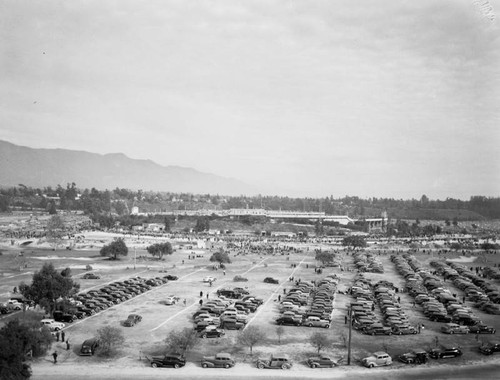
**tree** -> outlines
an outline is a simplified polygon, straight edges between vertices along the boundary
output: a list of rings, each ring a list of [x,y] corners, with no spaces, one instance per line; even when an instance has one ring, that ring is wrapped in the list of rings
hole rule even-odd
[[[248,327],[238,333],[237,339],[238,343],[247,346],[250,350],[250,354],[254,353],[253,352],[253,347],[259,344],[265,339],[266,335],[259,327],[253,325]]]
[[[280,345],[281,343],[281,337],[283,336],[284,332],[284,327],[280,325],[281,326],[277,326],[276,331],[277,336],[278,334],[278,341]]]
[[[453,222],[452,222],[454,226],[458,226],[458,219],[459,218],[455,217],[453,218]]]
[[[199,232],[208,231],[210,228],[209,219],[206,217],[201,217],[197,218],[196,224],[194,228],[195,232]]]
[[[128,254],[128,248],[122,238],[118,238],[111,242],[110,244],[106,245],[101,248],[100,253],[101,256],[105,256],[112,257],[113,260],[117,260],[117,255],[123,256],[127,256]]]
[[[74,282],[71,277],[66,277],[57,271],[55,269],[52,263],[47,263],[43,265],[42,269],[33,275],[32,284],[28,285],[23,283],[19,284],[19,290],[22,295],[29,300],[31,300],[43,307],[50,315],[55,308],[56,300],[59,298],[64,298],[69,297],[75,294],[79,291],[80,285]]]
[[[446,219],[445,221],[445,225],[448,226],[452,225],[451,224],[449,219]]]
[[[52,215],[47,223],[47,238],[48,242],[52,244],[54,249],[57,249],[60,244],[65,233],[65,224],[62,218],[58,215]]]
[[[227,252],[225,252],[222,250],[216,252],[210,257],[210,261],[213,262],[219,262],[220,264],[225,263],[231,263],[231,261]]]
[[[28,356],[39,356],[44,355],[52,343],[53,338],[50,332],[47,328],[40,329],[41,314],[32,312],[27,312],[24,316],[24,320],[15,319],[8,322],[0,330],[0,379],[10,380],[27,379],[31,377],[31,367],[26,362]]]
[[[191,349],[196,346],[199,340],[195,330],[190,328],[185,328],[180,331],[171,331],[165,340],[166,345],[168,350],[178,352],[184,354]]]
[[[57,214],[57,210],[54,202],[52,202],[49,204],[49,208],[48,211],[49,215],[55,215]]]
[[[316,260],[322,262],[320,263],[325,264],[333,261],[335,257],[335,256],[333,253],[324,251],[317,251],[315,257]]]
[[[341,245],[350,247],[351,246],[354,248],[363,248],[367,246],[367,244],[364,238],[364,237],[356,235],[352,235],[344,238]]]
[[[65,269],[61,271],[61,275],[64,277],[71,277],[71,269],[68,267],[66,268]]]
[[[110,326],[106,326],[97,330],[97,338],[99,341],[99,349],[98,351],[101,356],[111,356],[115,351],[117,346],[121,345],[125,340],[122,332],[119,328]]]
[[[147,252],[154,256],[155,258],[158,254],[158,259],[161,260],[162,259],[164,255],[170,255],[173,253],[173,249],[171,244],[170,242],[166,242],[164,243],[157,243],[147,247]]]
[[[319,356],[321,350],[327,348],[331,347],[333,343],[332,339],[328,337],[325,333],[319,332],[315,332],[310,336],[309,341],[310,344],[317,349],[317,352]]]

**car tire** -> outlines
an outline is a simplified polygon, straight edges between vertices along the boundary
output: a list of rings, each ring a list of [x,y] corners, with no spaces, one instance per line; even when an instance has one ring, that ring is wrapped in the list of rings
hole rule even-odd
[[[151,367],[153,368],[157,368],[158,367],[157,363],[153,363],[155,362],[151,363]]]
[[[280,367],[284,370],[288,369],[291,367],[289,366],[290,365],[284,364]]]
[[[413,334],[417,334],[417,331],[416,330],[411,333]]]
[[[369,366],[369,368],[373,368],[375,365],[372,363],[370,363]]]
[[[326,329],[330,328],[330,326],[328,323],[325,327]]]
[[[311,363],[311,368],[314,368],[312,369],[317,368],[317,365],[313,363],[312,365]]]
[[[262,369],[264,369],[265,366],[263,365],[265,364],[259,363],[257,364],[257,368]]]
[[[204,339],[208,338],[207,337],[207,334],[203,334],[202,337]]]
[[[202,363],[202,367],[204,368],[208,368],[208,364],[206,363]]]
[[[314,324],[310,323],[309,322],[308,327],[312,327],[313,325]]]
[[[61,329],[59,327],[55,327],[54,330],[54,331],[58,331]]]
[[[230,367],[230,365],[229,364],[225,364],[224,367],[224,368],[229,369]]]
[[[452,331],[451,329],[450,334],[453,335],[454,333],[453,329]]]
[[[176,369],[180,368],[180,365],[177,363],[175,363],[173,367]]]

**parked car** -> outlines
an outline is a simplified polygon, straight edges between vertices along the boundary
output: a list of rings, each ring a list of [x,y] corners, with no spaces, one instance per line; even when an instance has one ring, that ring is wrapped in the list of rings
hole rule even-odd
[[[52,331],[58,331],[64,328],[65,326],[65,324],[60,322],[57,322],[53,319],[42,319],[41,322],[42,326],[46,326]]]
[[[123,325],[127,327],[131,327],[138,323],[142,320],[142,316],[135,314],[130,314],[127,319],[128,320],[124,321]]]
[[[151,367],[155,368],[160,367],[168,367],[179,368],[185,366],[186,361],[183,355],[176,353],[170,353],[163,356],[154,356],[151,358],[146,358],[151,362]]]
[[[94,355],[96,350],[99,346],[99,340],[96,338],[90,338],[92,339],[88,339],[83,342],[80,351],[80,355],[83,356],[89,356]]]
[[[429,352],[429,356],[434,359],[448,358],[452,358],[457,357],[462,355],[462,351],[459,348],[455,347],[443,347],[441,348],[437,348],[433,349]]]
[[[300,326],[301,325],[301,321],[291,317],[284,316],[276,319],[276,323],[279,325]]]
[[[78,318],[74,315],[70,313],[64,313],[61,311],[54,311],[53,313],[53,317],[55,321],[60,322],[64,322],[71,323]]]
[[[100,279],[100,276],[97,275],[93,273],[87,273],[85,274],[80,278],[85,279]]]
[[[375,352],[369,356],[362,359],[362,364],[366,367],[372,368],[374,367],[391,365],[392,363],[392,359],[386,352],[378,351],[380,352]]]
[[[265,283],[278,284],[279,284],[279,280],[275,279],[271,277],[266,277],[264,280]]]
[[[203,278],[203,282],[208,283],[216,281],[216,278],[211,276],[207,276]]]
[[[272,354],[269,360],[265,359],[258,359],[256,363],[257,368],[262,369],[266,368],[269,369],[290,369],[293,365],[288,355],[284,354]]]
[[[424,350],[414,350],[403,354],[398,357],[399,361],[400,361],[406,364],[425,364],[428,360],[428,353]]]
[[[170,281],[173,281],[178,280],[178,276],[172,275],[168,275],[164,276],[164,278]]]
[[[496,329],[494,327],[485,325],[483,324],[478,324],[476,325],[470,326],[469,329],[470,333],[481,334],[494,334],[496,333]]]
[[[322,356],[308,358],[307,360],[307,364],[312,368],[322,368],[326,367],[328,368],[332,368],[338,364],[332,360],[329,356],[322,355]]]
[[[479,347],[479,351],[483,354],[486,355],[490,355],[494,353],[495,352],[500,352],[500,342],[496,342],[492,343],[490,342]]]
[[[236,321],[230,320],[226,320],[221,323],[221,327],[224,329],[233,330],[238,330],[242,329],[245,325],[246,324]]]
[[[315,316],[308,316],[302,324],[305,326],[312,327],[316,327],[329,328],[331,323],[327,320],[325,320]]]
[[[404,335],[417,334],[418,332],[416,328],[412,326],[407,326],[401,325],[403,326],[395,325],[397,326],[393,326],[392,329],[393,334],[402,335]]]
[[[221,337],[225,335],[225,331],[217,328],[213,328],[215,329],[206,329],[202,331],[199,333],[199,337],[204,338],[202,339],[209,338],[217,338]]]
[[[467,334],[469,333],[469,329],[467,326],[463,326],[453,323],[447,323],[441,327],[441,332],[449,334]]]
[[[373,324],[369,326],[363,328],[363,333],[369,335],[392,335],[392,330],[390,327],[386,327],[379,324]]]
[[[204,357],[201,361],[201,366],[204,368],[230,368],[234,366],[235,362],[229,353],[219,353],[214,356],[210,357]]]
[[[179,299],[178,297],[173,296],[169,296],[165,298],[165,299],[162,303],[165,305],[173,305],[177,303]]]

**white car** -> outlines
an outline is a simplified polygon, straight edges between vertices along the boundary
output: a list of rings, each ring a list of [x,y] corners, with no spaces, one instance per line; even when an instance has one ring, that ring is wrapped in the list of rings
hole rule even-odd
[[[42,326],[46,326],[52,331],[57,331],[63,329],[65,326],[65,324],[60,322],[57,322],[53,319],[42,319],[41,322]]]
[[[163,303],[166,305],[175,305],[178,300],[178,298],[174,296],[167,296]]]
[[[208,276],[203,278],[203,282],[207,283],[216,281],[216,278],[214,277]]]

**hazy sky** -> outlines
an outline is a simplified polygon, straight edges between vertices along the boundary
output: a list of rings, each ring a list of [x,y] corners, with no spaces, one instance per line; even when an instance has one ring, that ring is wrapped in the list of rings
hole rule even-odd
[[[500,27],[470,0],[305,0],[129,1],[123,0],[65,1],[0,0],[0,139],[36,148],[62,148],[100,153],[122,152],[132,158],[148,158],[162,165],[179,165],[241,180],[261,188],[263,192],[306,196],[347,195],[405,198],[427,195],[430,199],[453,197],[467,199],[472,195],[500,196]],[[500,0],[490,1],[494,12],[500,12]]]

